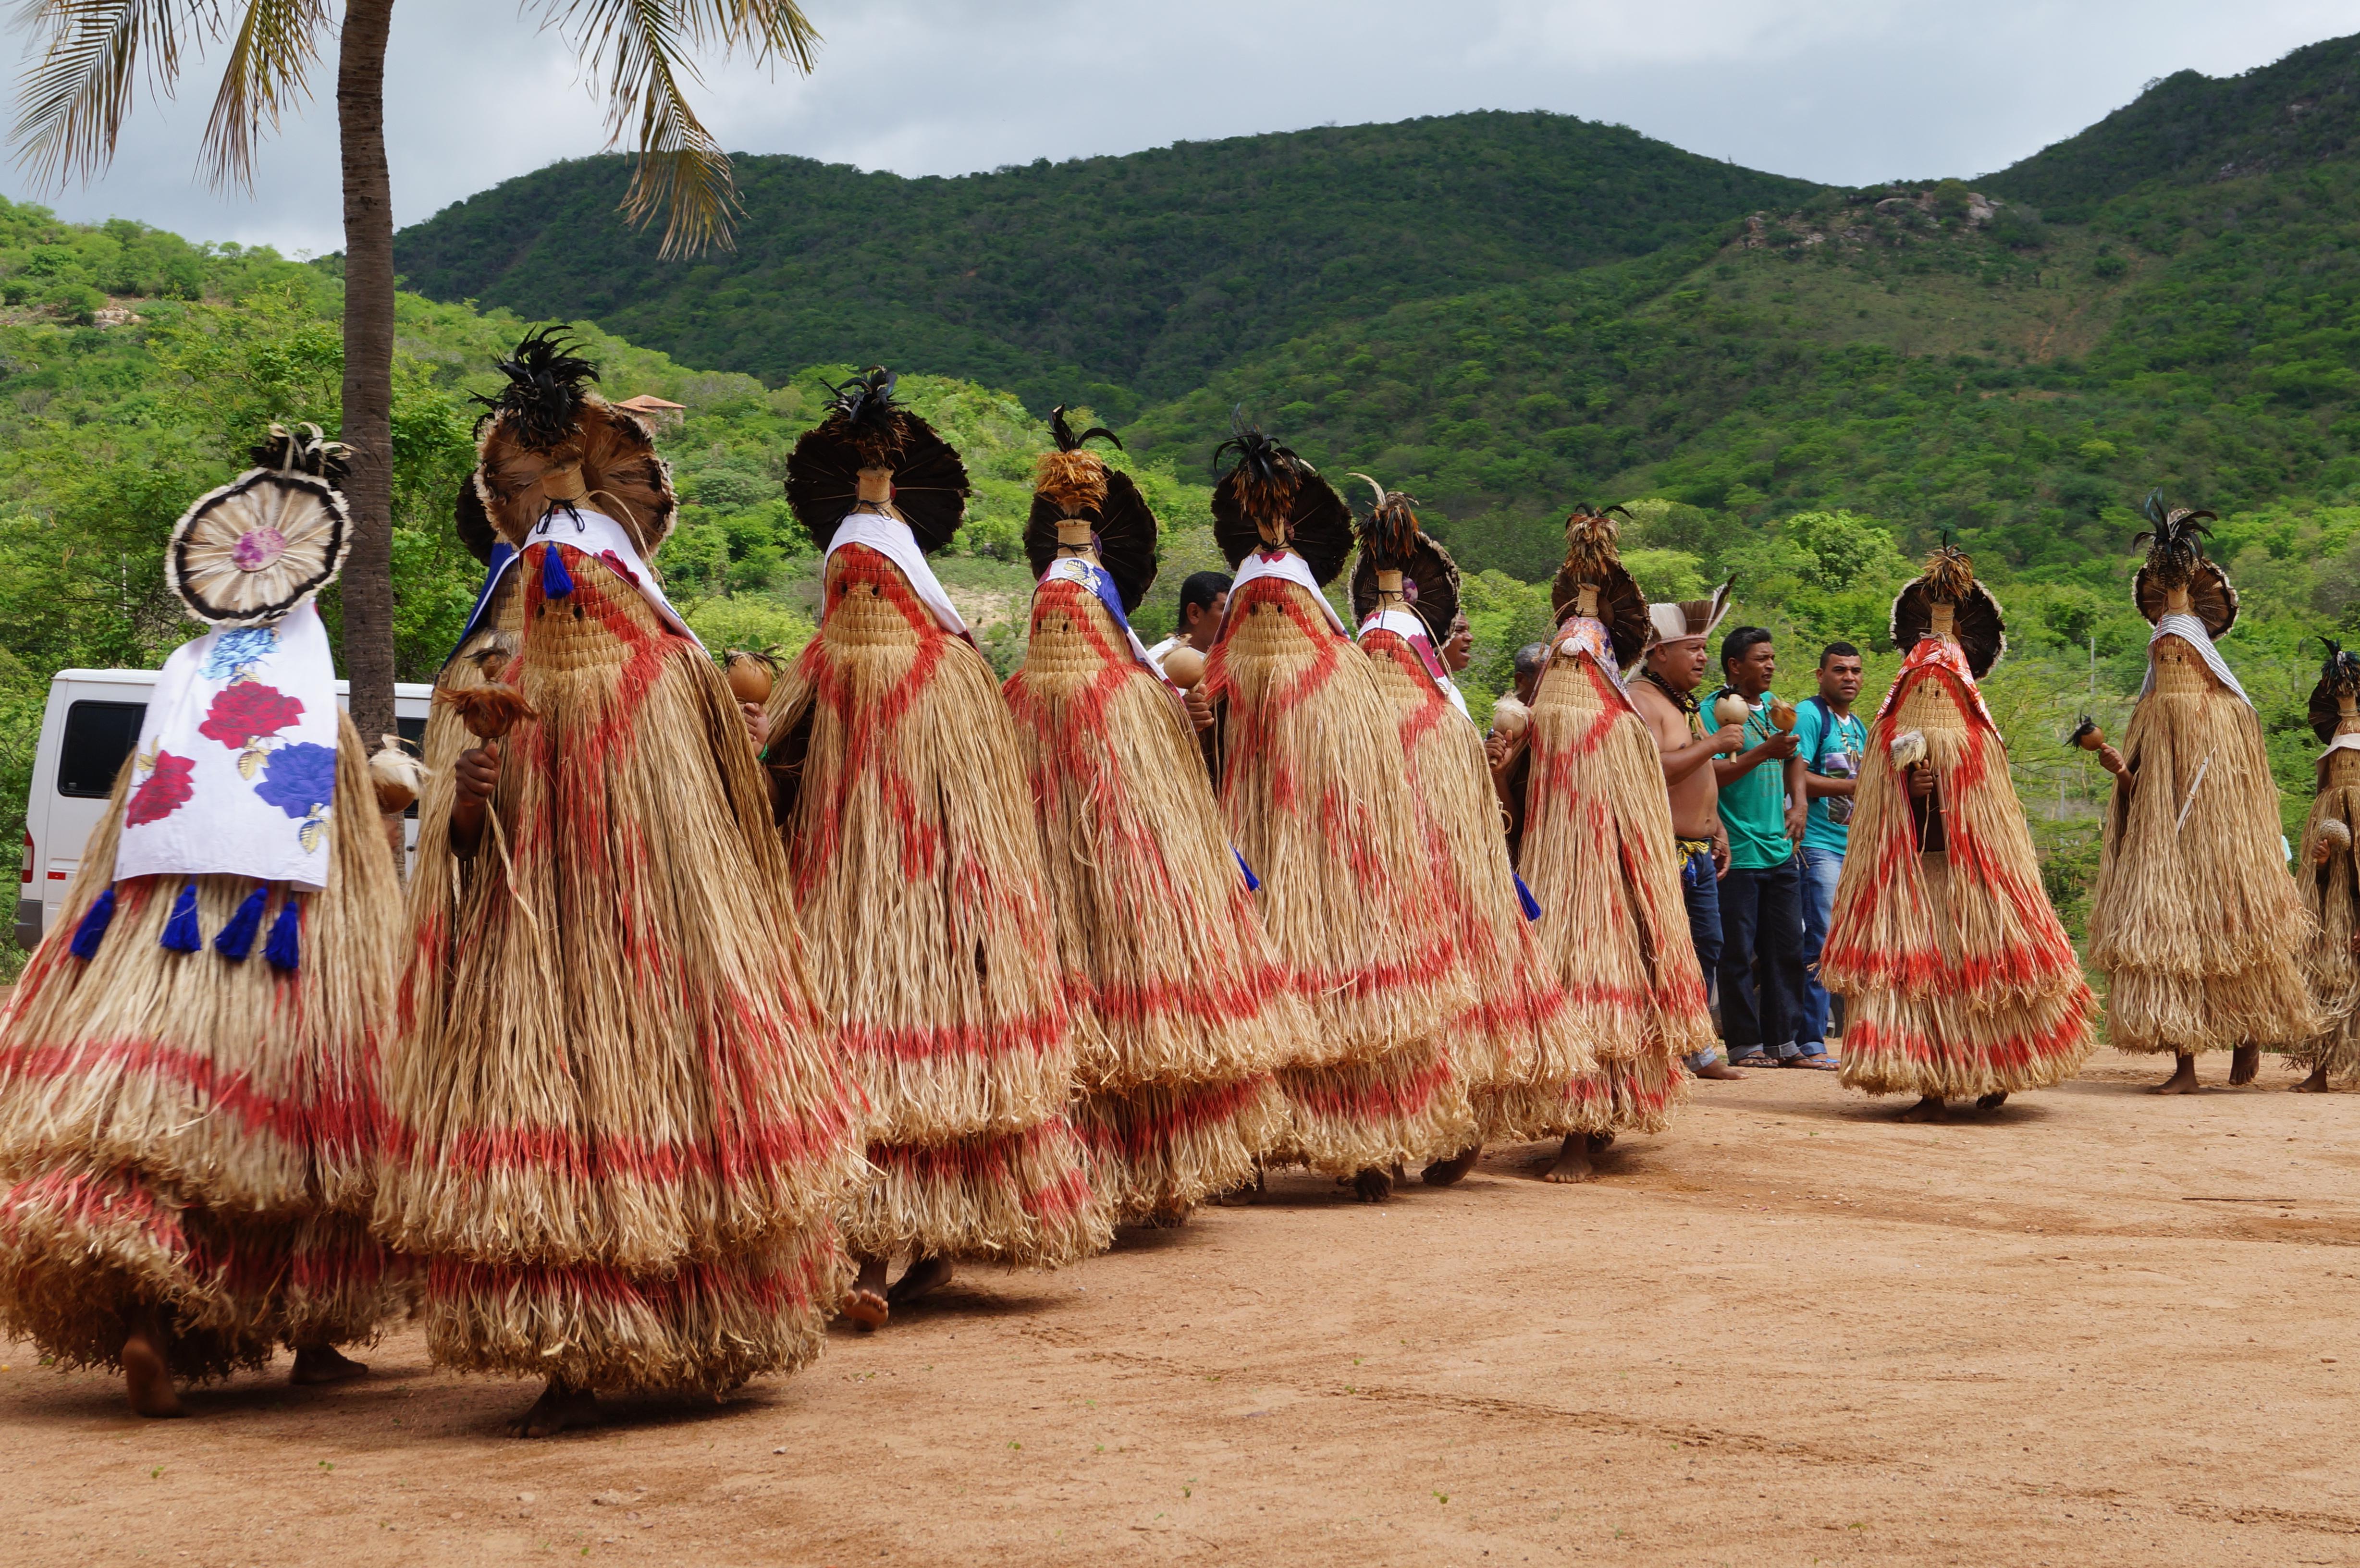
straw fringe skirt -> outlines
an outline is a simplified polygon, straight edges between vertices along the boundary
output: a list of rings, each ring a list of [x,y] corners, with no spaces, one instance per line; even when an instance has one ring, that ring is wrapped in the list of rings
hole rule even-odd
[[[2090,918],[2092,964],[2109,975],[2106,1016],[2111,1044],[2126,1051],[2191,1054],[2254,1043],[2286,1050],[2311,1040],[2320,1028],[2300,964],[2311,927],[2283,856],[2278,796],[2255,711],[2193,665],[2160,661],[2158,689],[2140,700],[2127,729],[2124,755],[2136,779],[2114,783]]]
[[[471,743],[447,708],[431,719],[426,753],[443,764],[426,792],[411,898],[414,939],[401,992],[401,1040],[386,1074],[390,1118],[376,1223],[388,1242],[427,1261],[430,1351],[464,1370],[562,1377],[582,1387],[719,1389],[812,1359],[848,1277],[832,1214],[859,1164],[858,1092],[845,1081],[810,998],[763,778],[727,688],[702,649],[662,625],[637,589],[568,545],[538,544],[503,585],[491,619],[520,645],[507,675],[538,712],[502,740],[500,771],[481,846],[462,861],[448,840],[456,786],[446,762]],[[560,550],[572,592],[552,596],[545,555]],[[456,663],[445,677],[474,683],[472,668]]]
[[[1543,1073],[1491,1098],[1484,1107],[1487,1134],[1505,1140],[1618,1131],[1659,1132],[1688,1091],[1681,1057],[1705,1048],[1714,1039],[1701,972],[1690,938],[1658,747],[1644,720],[1592,655],[1566,649],[1546,666],[1533,699],[1520,869],[1542,912],[1534,932],[1545,971],[1568,997],[1576,1035],[1593,1043],[1599,1061],[1595,1073]]]
[[[1445,1036],[1479,1110],[1495,1110],[1502,1093],[1566,1087],[1595,1066],[1594,1051],[1576,1029],[1573,1009],[1561,985],[1543,970],[1509,856],[1499,804],[1480,736],[1435,684],[1414,648],[1395,632],[1374,628],[1360,639],[1382,691],[1394,706],[1426,851],[1428,882],[1451,920],[1468,1003],[1451,1020]]]
[[[289,898],[298,907],[299,965],[281,972],[257,952],[233,961],[211,943],[256,885],[234,877],[140,877],[116,885],[115,916],[87,964],[69,950],[79,921],[112,881],[130,765],[84,853],[60,920],[27,966],[0,1033],[0,1329],[36,1342],[62,1366],[115,1367],[129,1312],[145,1303],[168,1312],[174,1374],[201,1378],[266,1362],[277,1345],[364,1342],[409,1303],[409,1282],[366,1231],[381,1117],[377,1094],[380,1031],[390,1013],[400,915],[399,882],[377,822],[358,735],[341,723],[329,887],[316,894],[271,889],[262,931],[268,931]],[[194,880],[202,946],[183,953],[158,941],[184,881]]]
[[[2009,777],[2005,748],[1953,675],[1939,669],[1904,670],[1902,693],[1871,726],[1846,857],[1822,957],[1822,984],[1848,999],[1841,1082],[1863,1091],[1965,1098],[2045,1087],[2071,1075],[2092,1048],[2092,1003],[2070,940],[2046,898],[2030,835]],[[1913,729],[1923,735],[1936,772],[1947,850],[1923,854],[1905,777],[1891,765],[1893,737]]]
[[[1110,1243],[1110,1219],[1088,1189],[1083,1148],[1067,1116],[1076,1065],[1032,802],[1015,726],[987,664],[970,644],[944,631],[890,560],[862,546],[847,546],[830,557],[823,628],[772,694],[770,761],[786,792],[784,839],[818,995],[869,1103],[869,1158],[879,1178],[851,1196],[845,1212],[846,1236],[856,1254],[884,1258],[908,1252],[1044,1268],[1072,1261]]]
[[[2299,888],[2312,925],[2301,952],[2301,964],[2322,1026],[2311,1038],[2286,1051],[2292,1064],[2307,1072],[2325,1068],[2331,1083],[2360,1078],[2360,955],[2354,954],[2353,939],[2360,928],[2360,892],[2351,844],[2360,841],[2360,753],[2346,749],[2332,753],[2322,767],[2328,777],[2313,805],[2297,857]],[[2343,823],[2347,837],[2322,866],[2317,854],[2322,823],[2331,820]]]
[[[1473,1140],[1465,1091],[1442,1041],[1445,1023],[1470,1004],[1450,928],[1427,882],[1418,803],[1408,788],[1397,723],[1367,660],[1330,623],[1305,588],[1269,577],[1236,592],[1207,677],[1210,695],[1226,703],[1220,795],[1231,839],[1258,877],[1263,925],[1313,1022],[1279,1073],[1293,1124],[1272,1155],[1341,1174],[1397,1160],[1448,1156]]]
[[[1093,1183],[1110,1212],[1124,1223],[1178,1216],[1208,1195],[1247,1181],[1281,1111],[1270,1069],[1309,1031],[1308,1017],[1269,947],[1184,712],[1162,681],[1139,664],[1107,609],[1080,583],[1051,580],[1035,591],[1026,665],[1005,686],[1029,768],[1084,1100],[1075,1121],[1091,1152]]]

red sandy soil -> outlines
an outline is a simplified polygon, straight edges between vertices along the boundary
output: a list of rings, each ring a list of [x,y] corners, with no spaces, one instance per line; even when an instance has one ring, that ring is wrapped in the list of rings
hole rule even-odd
[[[2258,1088],[2165,1101],[2137,1092],[2169,1065],[2107,1055],[2074,1083],[1944,1126],[1896,1126],[1896,1103],[1844,1094],[1829,1076],[1792,1071],[1701,1086],[1668,1137],[1629,1140],[1598,1185],[1553,1188],[1532,1179],[1542,1148],[1495,1150],[1463,1185],[1368,1208],[1300,1172],[1279,1178],[1258,1207],[1216,1208],[1055,1276],[976,1272],[873,1337],[839,1332],[818,1367],[711,1407],[631,1400],[606,1428],[530,1444],[500,1434],[529,1388],[432,1372],[414,1327],[388,1337],[365,1384],[302,1391],[252,1375],[190,1398],[194,1420],[153,1424],[128,1416],[114,1379],[39,1369],[27,1348],[0,1349],[2,1560],[13,1564],[503,1563],[569,1559],[714,1567],[747,1563],[1685,1564],[2350,1563],[2360,1561],[2360,1443],[2352,1433],[2360,1268],[2360,1094],[2296,1096],[2274,1062]]]

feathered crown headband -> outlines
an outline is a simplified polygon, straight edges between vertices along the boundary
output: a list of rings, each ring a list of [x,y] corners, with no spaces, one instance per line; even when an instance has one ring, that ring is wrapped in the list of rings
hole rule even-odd
[[[2223,569],[2205,556],[2203,541],[2210,534],[2202,524],[2218,518],[2212,511],[2166,507],[2160,489],[2151,492],[2142,506],[2142,514],[2151,526],[2133,538],[2133,549],[2145,548],[2145,561],[2134,576],[2135,602],[2152,625],[2169,613],[2194,615],[2212,637],[2218,639],[2233,626],[2238,612],[2238,598]]]

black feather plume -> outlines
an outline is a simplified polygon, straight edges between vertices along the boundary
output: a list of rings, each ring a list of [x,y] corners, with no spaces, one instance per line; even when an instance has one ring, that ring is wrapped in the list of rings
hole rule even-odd
[[[249,463],[252,467],[302,474],[326,480],[331,485],[340,483],[349,473],[350,448],[344,443],[326,440],[321,427],[304,422],[291,429],[273,422],[268,438],[249,451]]]
[[[1051,433],[1056,451],[1068,452],[1077,450],[1093,438],[1105,437],[1119,450],[1125,450],[1121,441],[1112,431],[1103,427],[1093,426],[1077,435],[1074,433],[1065,417],[1065,406],[1059,405],[1053,408],[1050,423]]]
[[[520,342],[512,356],[496,364],[509,384],[495,397],[475,397],[497,416],[510,417],[518,441],[530,451],[551,451],[563,445],[574,435],[587,384],[600,379],[595,364],[574,352],[576,346],[553,326],[532,332]]]

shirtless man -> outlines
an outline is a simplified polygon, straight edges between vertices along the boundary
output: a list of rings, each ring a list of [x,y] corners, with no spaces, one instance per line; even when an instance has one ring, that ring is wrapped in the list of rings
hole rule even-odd
[[[1656,633],[1644,657],[1642,672],[1628,688],[1636,709],[1648,724],[1661,752],[1675,834],[1684,859],[1681,880],[1693,941],[1708,990],[1713,986],[1722,944],[1718,885],[1729,864],[1730,844],[1718,808],[1718,784],[1712,761],[1744,750],[1743,725],[1724,725],[1708,734],[1697,711],[1696,693],[1710,666],[1709,638],[1728,609],[1726,585],[1711,600],[1650,605]],[[1700,1079],[1740,1080],[1746,1074],[1722,1062],[1717,1047],[1687,1058],[1689,1070]]]
[[[1210,571],[1193,573],[1183,583],[1178,609],[1178,624],[1175,633],[1147,649],[1148,659],[1159,673],[1165,673],[1165,659],[1183,647],[1208,656],[1218,638],[1232,583],[1230,575]],[[1191,723],[1200,735],[1211,728],[1215,717],[1199,682],[1192,682],[1183,696]]]

